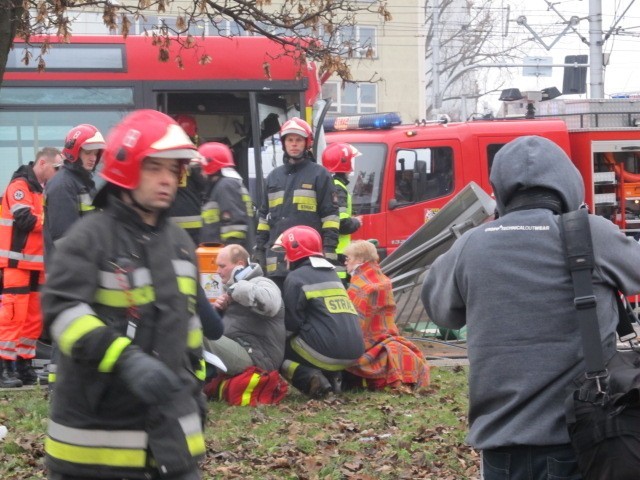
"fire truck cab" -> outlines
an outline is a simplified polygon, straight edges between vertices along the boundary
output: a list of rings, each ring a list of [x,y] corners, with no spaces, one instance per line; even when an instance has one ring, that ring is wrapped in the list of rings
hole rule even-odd
[[[626,100],[580,100],[567,102],[549,101],[538,119],[513,119],[483,120],[458,123],[437,122],[419,125],[402,125],[397,114],[374,114],[357,117],[341,117],[325,120],[324,128],[327,133],[327,143],[344,142],[353,144],[362,154],[356,158],[350,180],[353,214],[362,217],[363,225],[353,238],[377,239],[381,255],[388,254],[401,244],[472,180],[490,194],[489,173],[494,156],[502,146],[515,138],[525,135],[540,135],[557,143],[570,157],[583,176],[585,183],[586,201],[592,211],[613,221],[629,234],[640,234],[640,125],[640,103]]]

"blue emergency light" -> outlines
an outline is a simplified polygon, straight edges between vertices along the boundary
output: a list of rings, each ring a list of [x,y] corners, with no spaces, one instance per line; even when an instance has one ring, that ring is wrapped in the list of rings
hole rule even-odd
[[[323,125],[325,132],[339,131],[361,129],[388,129],[394,126],[401,125],[402,123],[399,113],[390,112],[388,113],[364,114],[365,115],[350,116],[328,117],[324,120]]]

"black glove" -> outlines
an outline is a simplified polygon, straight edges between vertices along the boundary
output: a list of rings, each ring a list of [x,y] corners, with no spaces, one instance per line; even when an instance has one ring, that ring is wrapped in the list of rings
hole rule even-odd
[[[263,270],[265,269],[266,265],[266,254],[265,249],[260,249],[256,247],[254,251],[253,259],[252,259],[254,263],[258,263]]]
[[[145,353],[137,347],[129,346],[123,352],[116,366],[116,373],[123,380],[134,395],[140,400],[148,405],[155,405],[163,403],[169,400],[173,394],[183,388],[180,378],[162,362],[154,357]]]

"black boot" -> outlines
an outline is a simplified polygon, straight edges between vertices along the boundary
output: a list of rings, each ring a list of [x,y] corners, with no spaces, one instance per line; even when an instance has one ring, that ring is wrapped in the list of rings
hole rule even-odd
[[[0,361],[0,388],[18,388],[23,386],[22,381],[18,378],[13,376],[14,374],[12,366],[12,361],[4,359]]]
[[[328,393],[332,391],[332,386],[324,375],[321,371],[317,370],[317,371],[313,373],[309,380],[309,388],[307,393],[311,398],[315,398],[317,399],[325,397]]]
[[[331,386],[332,391],[335,395],[342,393],[342,381],[343,377],[341,371],[333,372],[325,374]]]
[[[39,377],[38,376],[33,368],[31,359],[26,359],[19,356],[16,362],[17,372],[18,377],[21,381],[23,385],[34,385],[38,384]]]

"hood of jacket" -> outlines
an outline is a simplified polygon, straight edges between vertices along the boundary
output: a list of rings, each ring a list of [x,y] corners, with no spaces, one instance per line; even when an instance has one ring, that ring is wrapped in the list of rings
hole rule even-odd
[[[506,214],[508,202],[519,192],[530,189],[545,189],[553,192],[562,200],[562,212],[577,210],[584,200],[584,186],[582,177],[565,152],[555,143],[545,138],[538,136],[525,136],[514,140],[505,145],[495,156],[490,175],[490,182],[493,188],[496,200],[499,216]]]
[[[42,193],[43,189],[38,181],[33,168],[33,164],[32,162],[27,165],[23,165],[18,168],[13,174],[10,181],[20,178],[24,178],[25,180],[30,186],[31,191]]]

